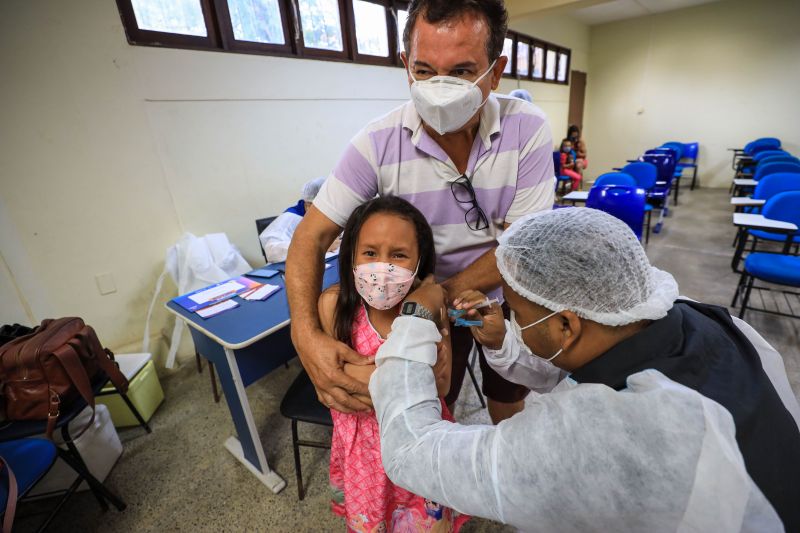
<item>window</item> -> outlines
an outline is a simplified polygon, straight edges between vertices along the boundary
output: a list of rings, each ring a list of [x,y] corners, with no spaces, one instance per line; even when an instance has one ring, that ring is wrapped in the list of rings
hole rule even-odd
[[[404,50],[403,35],[408,19],[409,2],[405,0],[116,0],[128,41],[135,45],[229,51],[321,59],[391,66],[403,66],[398,53]],[[564,84],[568,83],[571,51],[510,30],[504,40],[502,54],[510,58],[502,74],[507,77],[531,79]]]
[[[567,83],[568,73],[569,57],[565,52],[560,52],[558,56],[559,57],[557,79],[558,82]]]
[[[227,0],[234,39],[241,41],[282,45],[286,44],[286,36],[281,22],[282,18],[278,0]]]
[[[556,80],[557,56],[556,51],[548,47],[546,52],[545,71],[545,79],[551,81]]]
[[[398,51],[405,51],[403,37],[406,25],[408,18],[408,10],[404,9],[396,9],[396,17],[397,25],[396,25],[398,37]]]
[[[542,79],[544,70],[544,48],[535,44],[533,47],[533,66],[532,77],[535,79]]]
[[[530,44],[518,41],[517,45],[516,64],[517,68],[516,72],[519,77],[529,77],[529,67],[530,59],[529,55],[530,51]]]
[[[503,51],[501,55],[506,56],[508,60],[507,64],[503,72],[505,74],[512,74],[512,64],[513,42],[513,38],[506,37],[504,41]]]
[[[199,0],[132,0],[132,5],[137,25],[140,30],[154,31],[196,36],[207,36],[206,27],[202,7]]]

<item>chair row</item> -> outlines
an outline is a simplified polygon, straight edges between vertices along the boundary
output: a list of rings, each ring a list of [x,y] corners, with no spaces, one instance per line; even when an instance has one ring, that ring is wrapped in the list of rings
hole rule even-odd
[[[800,317],[800,293],[792,291],[800,286],[800,209],[800,160],[781,148],[781,142],[778,138],[768,137],[751,141],[742,149],[730,149],[734,152],[732,163],[735,173],[731,189],[734,195],[752,193],[731,198],[731,203],[735,208],[733,221],[737,229],[731,266],[733,271],[741,274],[731,306],[740,307],[739,316],[743,318],[748,309],[784,316]],[[770,292],[778,295],[769,307],[763,295]],[[753,291],[758,291],[762,307],[753,307]]]

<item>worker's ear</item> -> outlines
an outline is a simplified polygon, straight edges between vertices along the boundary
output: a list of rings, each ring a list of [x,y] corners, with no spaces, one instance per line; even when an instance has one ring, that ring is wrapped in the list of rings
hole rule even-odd
[[[582,324],[580,319],[574,312],[567,310],[560,312],[558,318],[560,321],[560,346],[566,351],[578,341],[582,332]]]

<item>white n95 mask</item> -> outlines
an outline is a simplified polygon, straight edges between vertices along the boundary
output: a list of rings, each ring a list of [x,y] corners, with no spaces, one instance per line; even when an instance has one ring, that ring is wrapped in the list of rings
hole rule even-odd
[[[409,70],[413,83],[410,90],[415,107],[422,119],[440,135],[457,131],[470,120],[485,102],[480,89],[477,85],[494,67],[496,61],[490,65],[489,69],[474,82],[450,76],[435,76],[427,80],[417,80]]]
[[[522,331],[545,321],[557,314],[557,312],[554,312],[522,328],[517,321],[513,308],[510,312],[510,317],[509,321],[511,329],[521,350],[531,355],[531,356],[540,358],[549,363],[559,355],[563,352],[563,348],[559,349],[555,354],[550,357],[543,356],[533,353],[529,347],[525,343],[522,337]]]

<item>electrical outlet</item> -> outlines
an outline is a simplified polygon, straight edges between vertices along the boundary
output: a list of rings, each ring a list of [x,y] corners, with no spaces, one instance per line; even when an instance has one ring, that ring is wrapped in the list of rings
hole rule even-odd
[[[106,295],[111,294],[116,292],[117,290],[114,279],[112,273],[103,273],[95,276],[95,278],[99,293],[102,295]]]

